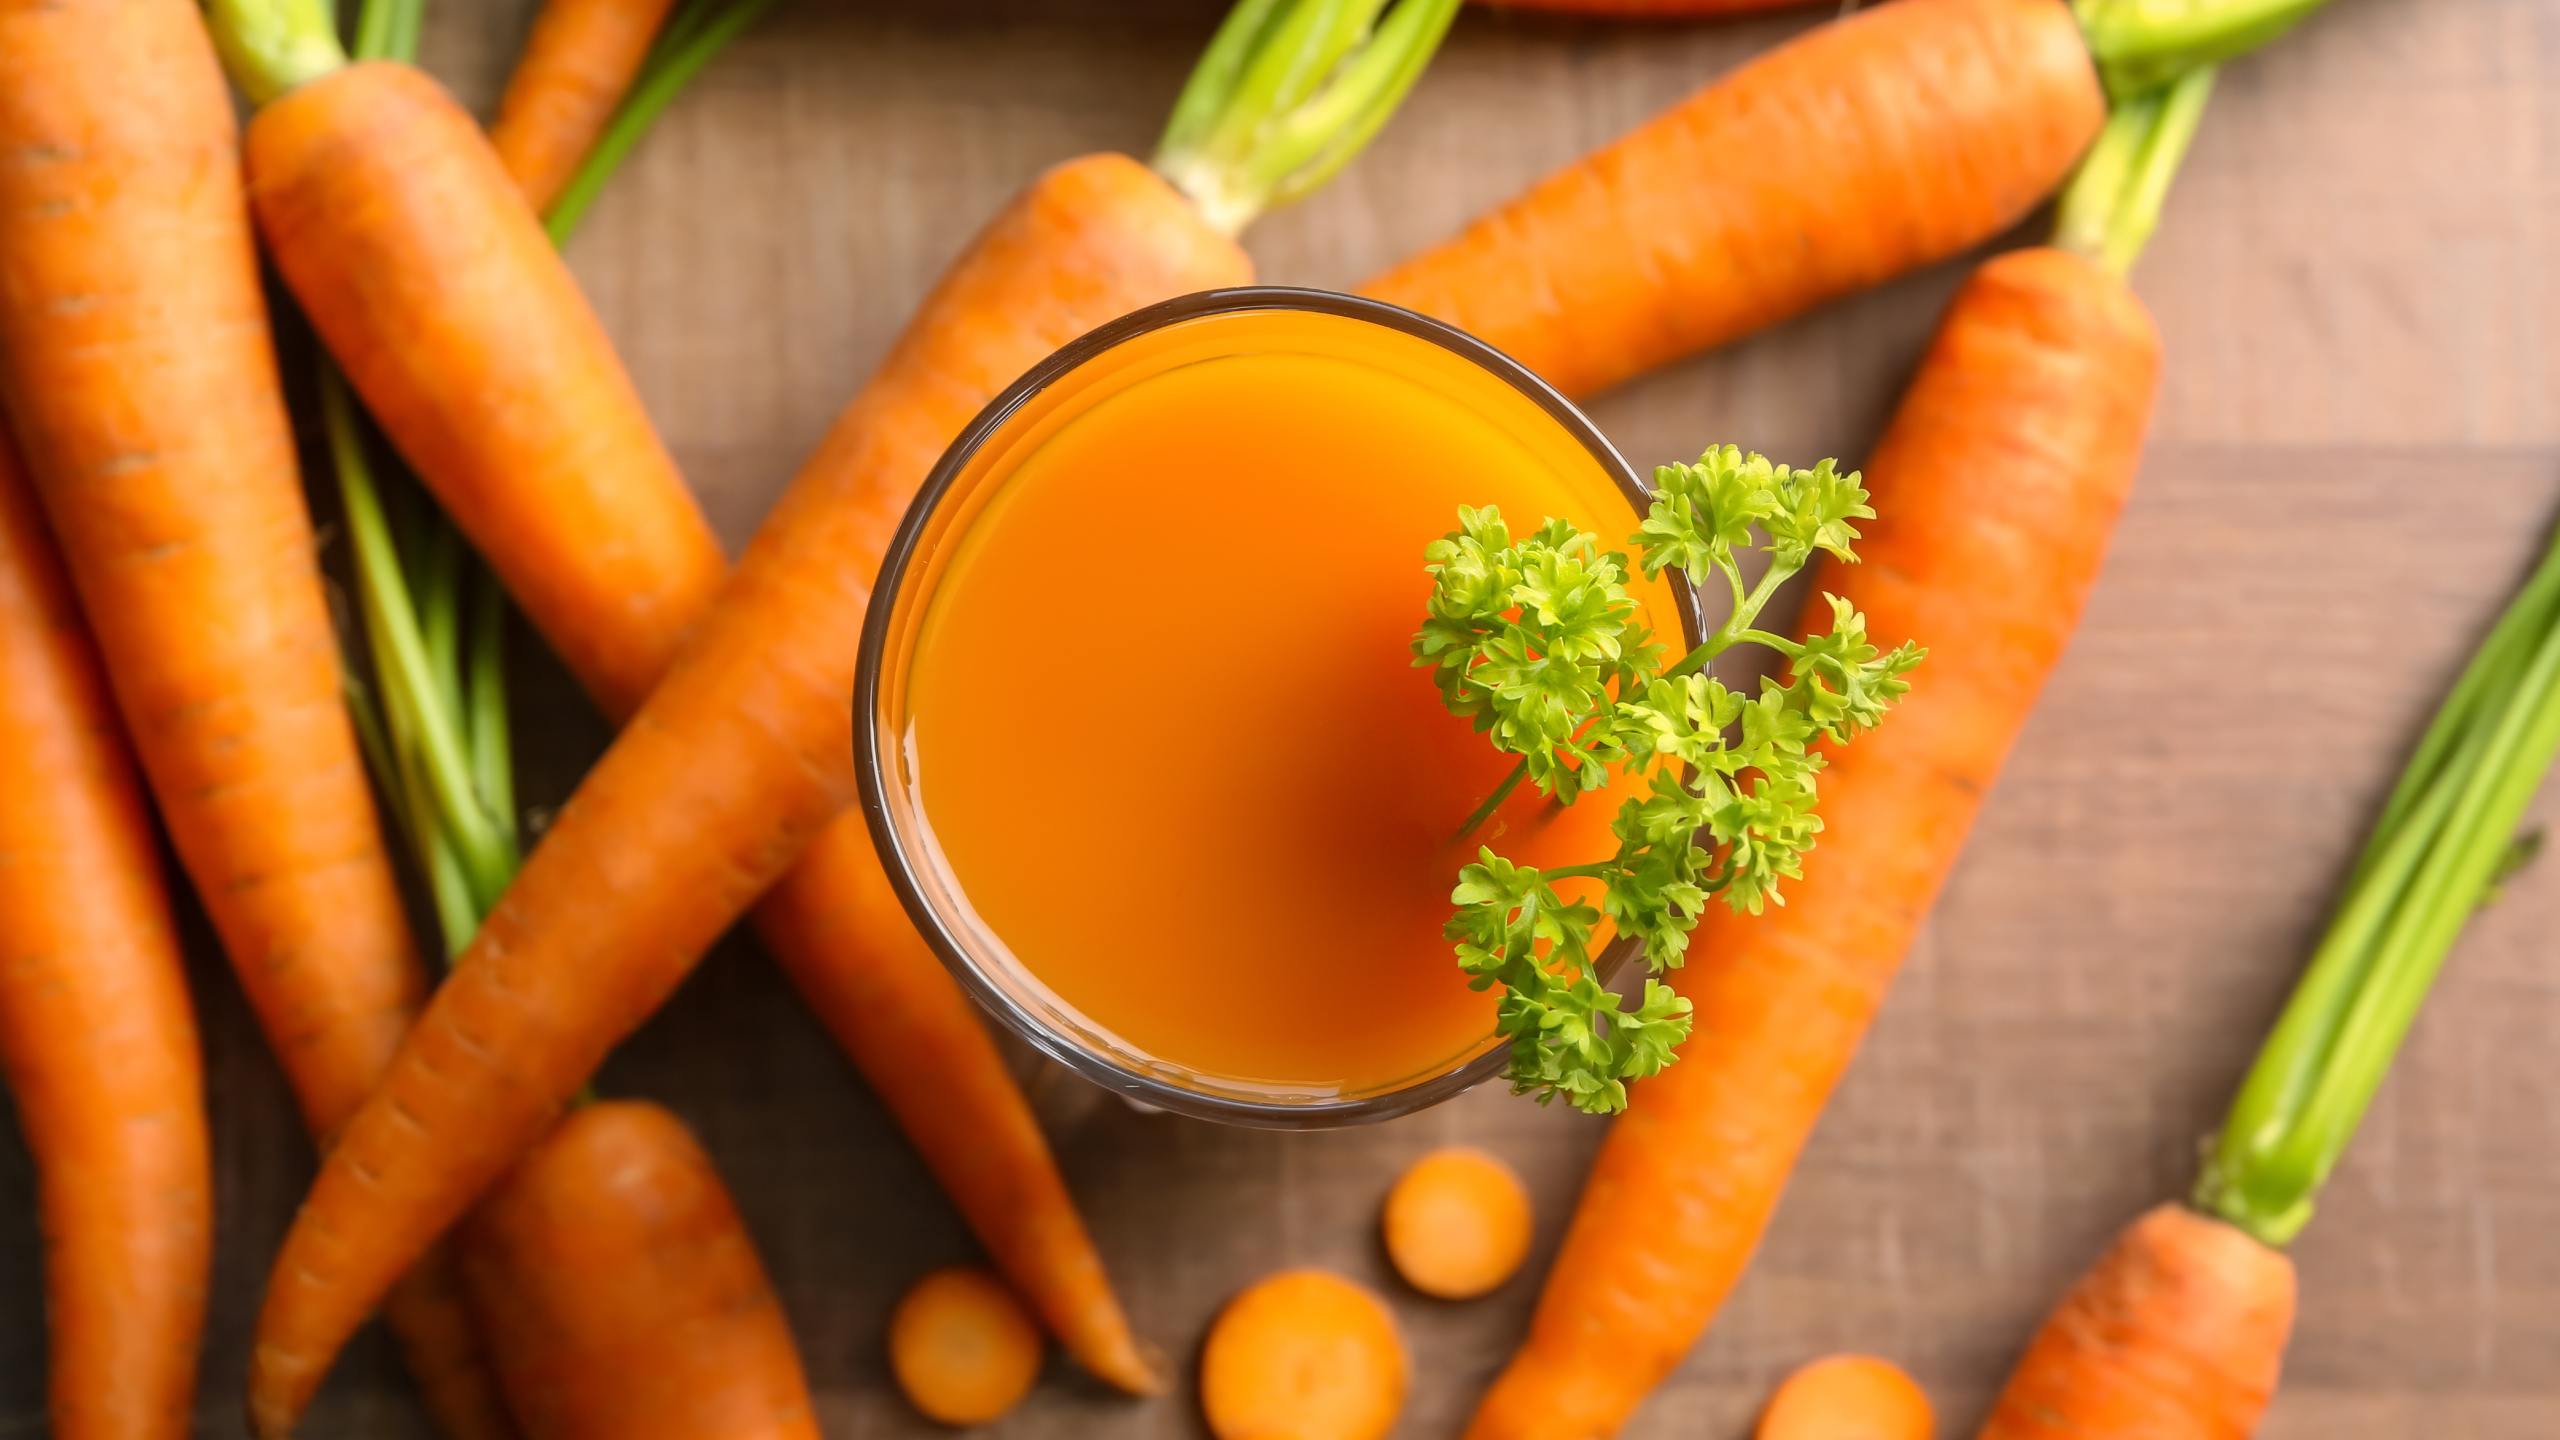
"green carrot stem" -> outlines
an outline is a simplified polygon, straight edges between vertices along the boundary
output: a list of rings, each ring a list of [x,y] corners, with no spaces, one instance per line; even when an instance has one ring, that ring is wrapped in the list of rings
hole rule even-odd
[[[2160,91],[2120,101],[2059,202],[2054,243],[2097,260],[2118,276],[2129,273],[2157,226],[2169,188],[2192,143],[2211,92],[2215,71],[2207,67],[2191,70]]]
[[[408,582],[402,573],[359,428],[353,398],[334,367],[323,365],[320,382],[321,406],[357,566],[359,593],[382,687],[381,699],[395,749],[414,748],[423,793],[432,800],[432,811],[476,890],[494,895],[514,869],[516,856],[511,840],[486,811],[473,787],[450,687],[439,687]]]
[[[639,77],[593,149],[558,194],[544,221],[554,244],[564,245],[618,167],[671,101],[724,48],[771,9],[774,0],[731,0],[715,14],[702,2],[689,7],[655,43]]]
[[[2145,93],[2173,82],[2189,72],[2246,54],[2284,34],[2327,0],[2073,0],[2090,50],[2113,96],[2121,98]]]
[[[2376,827],[2347,882],[2350,890],[2360,885],[2377,864],[2387,844],[2425,792],[2444,774],[2445,765],[2484,710],[2504,703],[2527,664],[2537,639],[2556,622],[2555,612],[2560,612],[2560,564],[2539,566],[2464,669],[2445,702],[2418,743],[2407,766],[2384,803]]]
[[[465,728],[475,786],[489,811],[512,830],[517,810],[508,725],[505,649],[507,625],[506,595],[494,574],[484,569],[478,572],[471,610],[468,669],[464,677]]]
[[[339,39],[331,0],[204,0],[210,30],[227,72],[253,106],[261,106],[307,82],[343,67],[349,58]]]
[[[1372,139],[1419,77],[1454,18],[1459,0],[1241,0],[1231,10],[1178,96],[1154,162],[1159,173],[1190,197],[1210,223],[1228,234],[1238,233],[1265,211],[1302,197],[1330,179]]]
[[[2274,1246],[2289,1242],[2309,1219],[2317,1192],[2342,1155],[2463,925],[2516,860],[2515,827],[2560,749],[2560,541],[2555,541],[2463,673],[2416,749],[2350,879],[2340,910],[2234,1101],[2198,1188],[2196,1203]]]
[[[461,592],[464,558],[457,532],[448,524],[423,525],[419,594],[419,626],[429,669],[430,681],[437,695],[457,694],[461,686]]]

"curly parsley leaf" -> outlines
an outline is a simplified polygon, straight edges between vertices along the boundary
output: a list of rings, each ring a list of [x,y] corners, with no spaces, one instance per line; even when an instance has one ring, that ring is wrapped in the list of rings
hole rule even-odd
[[[1793,641],[1753,628],[1775,589],[1819,554],[1854,564],[1857,521],[1875,518],[1859,475],[1828,461],[1800,470],[1727,445],[1656,471],[1656,496],[1631,542],[1636,562],[1558,519],[1517,537],[1495,508],[1461,509],[1458,528],[1429,547],[1430,602],[1412,650],[1450,708],[1521,763],[1460,831],[1470,834],[1523,777],[1563,804],[1623,776],[1641,783],[1613,820],[1614,855],[1544,873],[1485,850],[1461,871],[1445,932],[1474,987],[1503,989],[1496,1027],[1509,1044],[1513,1090],[1599,1114],[1624,1108],[1627,1084],[1664,1069],[1690,1030],[1689,1004],[1655,976],[1684,962],[1691,933],[1712,900],[1753,915],[1782,898],[1822,828],[1816,809],[1824,745],[1842,745],[1875,726],[1905,693],[1924,652],[1908,642],[1884,651],[1869,639],[1863,615],[1829,594],[1830,628]],[[1734,600],[1726,620],[1694,650],[1670,665],[1627,582],[1636,571],[1652,577],[1672,569],[1701,589],[1721,581]],[[1705,673],[1706,664],[1739,642],[1766,646],[1787,659],[1786,674],[1746,696]],[[1595,946],[1621,936],[1640,943],[1651,971],[1633,1010],[1597,978]],[[1744,559],[1756,549],[1766,562],[1756,583],[1745,583]]]

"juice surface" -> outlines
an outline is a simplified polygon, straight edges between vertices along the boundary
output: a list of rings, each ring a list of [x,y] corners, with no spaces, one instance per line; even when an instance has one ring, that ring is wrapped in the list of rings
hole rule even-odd
[[[1602,465],[1523,395],[1434,345],[1345,316],[1271,310],[1209,317],[1130,357],[1085,400],[1068,396],[1034,439],[991,464],[974,515],[933,571],[906,685],[910,775],[942,863],[975,914],[1021,965],[1086,1020],[1164,1063],[1218,1077],[1313,1091],[1382,1089],[1482,1049],[1492,1030],[1494,997],[1469,991],[1440,932],[1457,869],[1484,840],[1524,863],[1567,864],[1609,853],[1614,791],[1559,809],[1525,787],[1476,838],[1460,845],[1453,831],[1510,766],[1442,704],[1408,650],[1429,588],[1422,553],[1466,505],[1496,504],[1517,530],[1563,515],[1622,547],[1637,517]],[[1655,628],[1676,646],[1679,624],[1667,589],[1641,586]]]

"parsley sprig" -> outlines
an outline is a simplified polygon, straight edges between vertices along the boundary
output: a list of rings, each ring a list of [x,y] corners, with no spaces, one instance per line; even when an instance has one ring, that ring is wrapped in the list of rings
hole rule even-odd
[[[1814,810],[1824,742],[1841,745],[1881,721],[1925,653],[1911,643],[1880,651],[1853,605],[1827,594],[1830,628],[1796,640],[1755,627],[1772,594],[1819,553],[1854,563],[1855,521],[1874,518],[1859,476],[1828,461],[1799,470],[1728,445],[1656,471],[1654,503],[1632,539],[1635,561],[1559,519],[1516,537],[1496,508],[1460,509],[1458,528],[1429,547],[1430,607],[1412,648],[1450,708],[1520,763],[1459,830],[1471,836],[1524,778],[1561,804],[1624,779],[1633,789],[1611,826],[1619,848],[1605,860],[1544,870],[1508,861],[1487,845],[1460,873],[1445,931],[1475,989],[1504,988],[1496,1029],[1509,1040],[1514,1091],[1604,1114],[1624,1108],[1627,1082],[1660,1072],[1690,1031],[1689,1006],[1657,977],[1684,961],[1690,932],[1712,898],[1755,915],[1796,876],[1822,825]],[[1637,569],[1649,577],[1675,570],[1701,591],[1730,590],[1729,614],[1698,646],[1672,662],[1627,586]],[[1593,961],[1604,920],[1611,934],[1639,938],[1651,972],[1633,1009],[1599,980]],[[1746,642],[1784,658],[1787,679],[1763,678],[1755,694],[1728,687],[1706,672],[1710,661]],[[1561,883],[1597,881],[1599,901],[1567,897]],[[1743,557],[1756,549],[1767,560],[1756,582],[1745,580]]]

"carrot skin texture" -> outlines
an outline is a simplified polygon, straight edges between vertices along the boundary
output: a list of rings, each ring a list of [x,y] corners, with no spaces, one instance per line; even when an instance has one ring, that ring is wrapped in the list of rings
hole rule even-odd
[[[1972,247],[2020,220],[2064,178],[2104,121],[2104,96],[2077,23],[2060,0],[1899,0],[1817,27],[1710,84],[1621,139],[1553,173],[1451,238],[1369,281],[1363,293],[1452,322],[1512,355],[1569,394],[1585,395]]]
[[[261,1434],[285,1434],[333,1357],[400,1268],[465,1210],[532,1143],[609,1049],[658,1006],[709,945],[829,823],[855,827],[830,848],[861,844],[852,798],[850,699],[854,653],[871,580],[907,502],[942,449],[996,390],[1064,341],[1149,301],[1245,279],[1250,262],[1153,173],[1123,155],[1071,160],[1042,176],[977,238],[793,483],[667,674],[555,821],[326,1163],[275,1264],[254,1352],[250,1398]],[[903,910],[859,922],[904,925]]]
[[[628,713],[667,666],[688,622],[708,605],[724,574],[725,557],[591,308],[479,128],[437,83],[412,66],[378,61],[344,68],[266,105],[248,126],[245,155],[252,207],[277,267],[376,420],[577,675],[616,713]]]
[[[606,1101],[580,1107],[554,1130],[467,1221],[460,1247],[474,1302],[509,1400],[529,1440],[817,1440],[800,1354],[753,1242],[708,1155],[673,1113],[646,1102]]]
[[[487,137],[535,212],[545,211],[596,143],[638,73],[674,0],[547,0],[535,20]]]
[[[2134,473],[2157,382],[2159,343],[2148,316],[2123,282],[2078,255],[2041,247],[1992,258],[1960,288],[1866,473],[1880,519],[1862,523],[1861,565],[1826,567],[1815,586],[1851,599],[1883,643],[1920,639],[1930,654],[1887,724],[1835,754],[1820,780],[1824,832],[1782,907],[1748,918],[1711,905],[1674,985],[1695,1006],[1694,1035],[1679,1062],[1636,1087],[1600,1151],[1522,1347],[1488,1393],[1467,1433],[1476,1440],[1585,1440],[1614,1433],[1706,1327],[1747,1263],[1795,1161],[1953,863],[1982,800],[2078,620]]]
[[[9,438],[0,434],[0,917],[0,1066],[38,1172],[38,1216],[46,1250],[50,1433],[60,1440],[178,1440],[188,1434],[210,1266],[210,1150],[197,1031],[148,813],[96,659]]]
[[[6,0],[0,10],[0,230],[0,383],[33,480],[85,609],[135,752],[167,827],[314,1134],[325,1144],[385,1070],[425,984],[352,732],[276,367],[242,186],[232,103],[197,8],[185,0]],[[440,1425],[457,1438],[512,1434],[448,1274],[410,1280],[389,1316]]]
[[[2296,1274],[2289,1258],[2226,1223],[2174,1203],[2158,1207],[2128,1226],[2047,1317],[2007,1382],[1979,1436],[1992,1440],[2248,1440],[2275,1393],[2296,1306]]]

